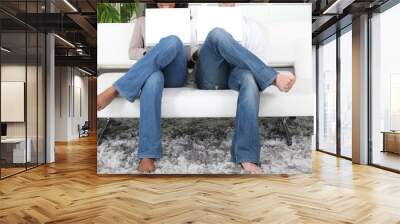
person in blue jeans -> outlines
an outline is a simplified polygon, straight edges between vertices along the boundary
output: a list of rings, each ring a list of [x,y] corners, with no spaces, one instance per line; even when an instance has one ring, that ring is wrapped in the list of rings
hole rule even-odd
[[[247,36],[247,42],[254,40],[253,43],[243,43],[243,45],[238,42],[227,32],[223,29],[219,28],[213,28],[209,33],[204,43],[201,47],[198,56],[196,71],[196,82],[199,89],[232,89],[239,92],[236,115],[235,128],[231,149],[231,161],[241,165],[243,169],[253,174],[259,174],[263,172],[259,166],[260,158],[259,125],[258,117],[260,97],[260,92],[273,84],[277,86],[280,90],[285,92],[289,91],[295,82],[295,78],[293,74],[284,72],[277,72],[249,50],[244,46],[252,46],[259,50],[262,44],[265,39],[261,38],[257,32],[248,31]],[[254,27],[258,31],[256,26],[248,21],[245,27]],[[266,53],[263,48],[261,53]],[[257,44],[257,37],[259,41]]]
[[[155,169],[155,160],[162,158],[162,150],[160,129],[161,111],[161,100],[164,87],[171,88],[184,86],[187,79],[187,53],[180,39],[173,35],[162,38],[158,44],[148,50],[144,46],[144,18],[140,17],[136,22],[131,42],[129,53],[131,59],[139,59],[129,70],[128,72],[98,96],[97,101],[97,111],[105,108],[115,97],[120,96],[126,98],[129,102],[134,102],[136,98],[140,96],[140,113],[139,136],[139,143],[138,156],[140,159],[138,170],[142,172],[153,172]],[[174,3],[157,3],[157,8],[171,8],[177,5]]]

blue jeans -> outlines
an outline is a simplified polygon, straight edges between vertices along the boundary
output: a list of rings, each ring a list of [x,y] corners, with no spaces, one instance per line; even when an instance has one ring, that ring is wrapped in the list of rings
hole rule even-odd
[[[224,30],[220,28],[215,28],[210,31],[199,53],[199,61],[196,70],[196,81],[199,88],[204,89],[228,89],[228,79],[232,66],[251,71],[255,80],[256,80],[258,86],[261,91],[271,85],[276,78],[277,72],[276,70],[268,66],[255,55],[241,45],[241,44],[234,40],[232,36]]]
[[[198,66],[196,69],[196,83],[200,89],[233,89],[239,92],[236,115],[235,130],[231,150],[231,160],[236,163],[250,162],[259,164],[260,160],[260,150],[258,118],[260,96],[260,92],[272,84],[276,78],[277,72],[272,68],[266,65],[260,59],[234,40],[230,34],[219,28],[214,28],[208,35],[205,42],[200,50]]]
[[[169,88],[180,87],[185,85],[187,78],[187,64],[186,53],[183,45],[179,38],[175,36],[169,36],[160,40],[160,42],[149,51],[145,56],[132,66],[128,72],[114,83],[113,86],[121,96],[132,102],[140,95],[140,113],[139,136],[139,141],[138,158],[162,158],[162,150],[160,129],[161,115],[161,103],[162,93],[164,86]]]

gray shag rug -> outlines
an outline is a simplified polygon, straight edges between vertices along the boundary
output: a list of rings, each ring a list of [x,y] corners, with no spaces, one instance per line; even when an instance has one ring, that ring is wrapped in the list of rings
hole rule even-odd
[[[155,174],[246,174],[239,165],[230,162],[230,149],[234,128],[234,118],[194,118],[192,119],[162,119],[162,132],[163,158],[156,162],[156,169]],[[287,145],[281,118],[260,118],[261,163],[264,174],[295,174],[311,172],[311,138],[313,131],[313,117],[298,117],[289,119],[287,123],[292,137],[292,146]],[[98,118],[98,127],[97,169],[99,174],[141,174],[137,171],[138,161],[137,155],[138,139],[138,131],[139,119],[115,118],[110,119]]]

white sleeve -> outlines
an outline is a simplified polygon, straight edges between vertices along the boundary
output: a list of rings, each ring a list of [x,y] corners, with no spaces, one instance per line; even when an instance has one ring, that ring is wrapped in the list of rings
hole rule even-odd
[[[134,30],[131,37],[128,53],[129,58],[132,60],[138,60],[143,57],[143,56],[146,51],[146,47],[145,49],[144,44],[145,22],[144,17],[138,17],[135,21]]]
[[[200,47],[197,43],[197,7],[192,7],[190,11],[191,11],[191,36],[190,53],[190,58],[188,59],[193,59],[193,55],[196,51],[200,49]]]

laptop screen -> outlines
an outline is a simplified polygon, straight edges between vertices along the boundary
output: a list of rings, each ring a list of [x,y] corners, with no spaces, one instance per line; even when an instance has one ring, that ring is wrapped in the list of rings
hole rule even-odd
[[[146,9],[145,24],[145,46],[153,46],[157,44],[162,38],[170,35],[174,35],[180,38],[184,45],[189,45],[191,41],[191,34],[190,9],[186,8],[170,8],[166,9],[165,8],[161,9]]]
[[[197,12],[197,40],[199,44],[203,44],[208,34],[212,29],[217,27],[225,30],[233,36],[236,41],[242,42],[243,38],[243,18],[242,9],[238,7],[198,7]]]

